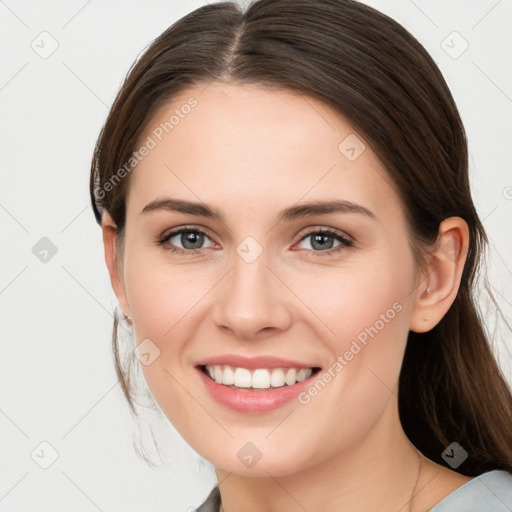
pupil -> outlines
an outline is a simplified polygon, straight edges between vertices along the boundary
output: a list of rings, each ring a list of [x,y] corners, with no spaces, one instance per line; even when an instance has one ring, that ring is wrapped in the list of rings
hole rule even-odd
[[[332,248],[333,241],[331,236],[330,235],[322,234],[318,234],[314,235],[312,246],[315,248],[326,249]],[[330,238],[331,242],[330,244],[324,240],[329,239]],[[315,247],[315,243],[319,243],[319,247]]]
[[[189,249],[200,248],[202,244],[203,235],[199,233],[189,232],[187,233],[183,233],[181,238],[181,242],[185,248]],[[192,246],[187,246],[188,243],[192,244],[190,245]]]

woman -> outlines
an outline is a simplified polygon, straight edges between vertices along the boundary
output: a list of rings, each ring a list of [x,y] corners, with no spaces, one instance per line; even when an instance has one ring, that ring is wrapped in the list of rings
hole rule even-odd
[[[203,511],[388,511],[510,510],[512,506],[512,395],[491,350],[477,309],[473,289],[486,236],[470,195],[466,137],[455,103],[441,73],[427,52],[405,29],[386,16],[352,0],[258,0],[243,13],[234,3],[214,3],[191,12],[159,36],[129,72],[99,137],[92,162],[91,197],[96,218],[102,228],[107,266],[125,321],[131,327],[145,381],[156,403],[194,450],[215,465],[218,484],[198,510]],[[120,360],[116,317],[113,336],[118,375],[130,405],[135,411],[129,370]]]

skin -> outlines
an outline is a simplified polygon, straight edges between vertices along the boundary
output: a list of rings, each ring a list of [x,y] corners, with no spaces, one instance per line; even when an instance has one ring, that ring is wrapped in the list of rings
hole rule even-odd
[[[141,367],[155,401],[191,447],[215,465],[225,511],[369,511],[426,510],[470,479],[422,457],[420,474],[418,453],[406,437],[399,421],[397,399],[399,373],[409,330],[424,332],[436,326],[456,298],[469,243],[467,224],[454,216],[440,223],[438,239],[423,270],[414,264],[403,206],[384,167],[365,141],[344,118],[318,100],[289,91],[214,82],[207,87],[188,89],[162,108],[149,123],[141,142],[192,95],[199,103],[139,164],[130,175],[124,250],[116,253],[116,227],[107,213],[102,220],[105,256],[113,287],[123,313],[132,317],[137,344],[148,338],[161,353],[150,365]],[[364,328],[373,325],[396,301],[403,307],[306,406],[295,400],[266,414],[244,414],[226,409],[210,397],[193,366],[202,358],[225,353],[281,356],[328,369]],[[339,198],[361,204],[376,215],[374,219],[358,213],[331,213],[276,223],[278,211],[298,203]],[[146,204],[165,197],[213,204],[224,214],[225,222],[189,214],[162,210],[140,214]],[[188,249],[190,255],[174,254],[155,242],[163,235],[182,226],[202,228],[208,233],[200,249]],[[333,252],[341,243],[335,238],[326,239],[333,245],[322,252],[306,234],[329,227],[352,239],[355,245]],[[352,162],[337,147],[350,134],[356,134],[367,148]],[[235,250],[248,235],[255,239],[264,252],[249,264]],[[236,454],[249,441],[263,454],[254,467],[246,467]],[[178,235],[167,243],[183,249]]]

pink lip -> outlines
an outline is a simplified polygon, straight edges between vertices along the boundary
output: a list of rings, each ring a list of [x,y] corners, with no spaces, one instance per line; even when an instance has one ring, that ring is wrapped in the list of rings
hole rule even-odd
[[[235,367],[240,367],[249,369],[268,368],[292,368],[303,369],[318,367],[318,365],[301,363],[296,361],[270,356],[246,357],[233,354],[226,354],[207,358],[196,363],[196,366],[213,365],[229,365]]]
[[[317,377],[317,373],[314,373],[308,378],[291,386],[287,385],[277,388],[269,388],[269,390],[261,390],[255,391],[234,389],[218,383],[205,374],[201,367],[196,367],[200,377],[206,388],[212,397],[219,403],[234,411],[245,413],[262,414],[278,408],[291,401],[312,384],[312,380]]]

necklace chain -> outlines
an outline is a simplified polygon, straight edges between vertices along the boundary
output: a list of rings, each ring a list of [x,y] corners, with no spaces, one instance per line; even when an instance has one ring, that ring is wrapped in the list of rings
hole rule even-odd
[[[411,494],[411,498],[409,504],[409,512],[411,512],[415,494],[416,489],[419,479],[421,470],[422,460],[420,455],[417,450],[415,450],[417,455],[419,459],[419,464],[417,478]]]

